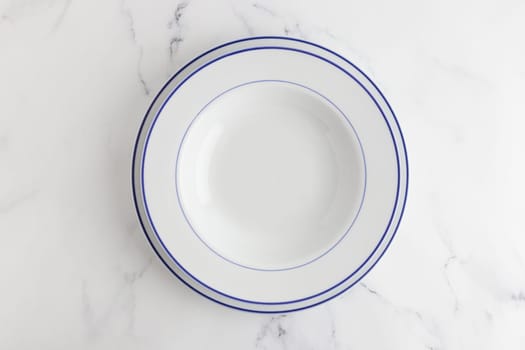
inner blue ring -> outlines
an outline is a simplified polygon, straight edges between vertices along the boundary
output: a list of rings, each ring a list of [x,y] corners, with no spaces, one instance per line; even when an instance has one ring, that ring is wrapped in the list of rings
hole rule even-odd
[[[366,192],[367,178],[367,166],[362,144],[358,134],[350,120],[346,115],[333,101],[314,89],[299,83],[283,80],[257,80],[243,83],[230,88],[217,95],[213,99],[206,103],[191,121],[185,131],[178,148],[175,167],[175,186],[178,203],[184,218],[192,231],[205,246],[218,256],[228,262],[243,268],[259,271],[285,271],[303,267],[314,262],[331,252],[347,235],[353,226],[362,208]],[[281,268],[257,268],[239,263],[222,255],[207,243],[194,228],[186,214],[180,198],[178,182],[178,164],[181,150],[187,135],[193,124],[198,119],[200,115],[207,107],[221,96],[241,87],[262,82],[275,82],[289,84],[303,88],[316,94],[325,100],[341,114],[352,130],[358,142],[364,167],[364,177],[363,190],[358,208],[349,226],[341,236],[326,250],[319,255],[303,263],[289,267]],[[171,94],[165,102],[166,103],[170,100]]]
[[[273,46],[257,46],[228,53],[212,60],[203,65],[194,71],[181,81],[174,89],[167,98],[168,99],[188,80],[195,74],[207,66],[226,57],[248,51],[268,49],[287,50],[301,53],[315,57],[328,63],[339,69],[344,73],[355,81],[369,96],[374,102],[384,119],[386,123],[393,141],[397,165],[397,191],[392,213],[384,232],[380,240],[367,259],[353,272],[343,280],[331,287],[323,291],[308,297],[301,298],[296,300],[281,302],[264,302],[247,300],[226,294],[209,286],[195,277],[188,271],[173,257],[160,238],[155,227],[150,215],[146,200],[143,181],[141,184],[141,189],[144,200],[144,205],[147,217],[156,236],[165,251],[172,260],[180,269],[195,281],[204,287],[218,294],[228,298],[242,302],[263,305],[280,305],[296,303],[308,300],[324,294],[330,291],[344,283],[358,272],[371,258],[375,253],[381,244],[389,229],[396,211],[399,197],[400,175],[400,165],[397,144],[390,125],[383,111],[377,101],[361,82],[346,70],[335,63],[319,55],[306,51],[289,47]],[[141,160],[143,160],[146,152],[151,131],[153,128],[159,115],[165,106],[165,100],[156,114],[148,131],[145,142]],[[144,167],[141,163],[141,177],[143,180],[144,172]],[[324,49],[333,54],[335,54],[331,51]],[[344,60],[354,66],[349,61]],[[309,43],[304,41],[301,42]]]

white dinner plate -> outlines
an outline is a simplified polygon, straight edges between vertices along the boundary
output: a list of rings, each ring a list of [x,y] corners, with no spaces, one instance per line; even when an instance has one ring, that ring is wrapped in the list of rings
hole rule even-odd
[[[187,64],[169,80],[152,102],[140,129],[135,148],[132,174],[135,203],[142,226],[150,243],[165,265],[184,283],[200,294],[221,304],[244,310],[260,312],[282,312],[303,309],[329,300],[354,285],[375,265],[390,244],[401,219],[407,194],[408,168],[404,142],[398,123],[387,101],[372,81],[354,65],[339,55],[318,45],[300,40],[277,37],[257,37],[231,42],[208,51]]]

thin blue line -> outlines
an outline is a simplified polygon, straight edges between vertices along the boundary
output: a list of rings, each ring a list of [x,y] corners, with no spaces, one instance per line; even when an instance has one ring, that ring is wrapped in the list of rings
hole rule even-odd
[[[206,284],[194,276],[179,263],[167,248],[158,234],[157,230],[151,218],[146,199],[144,202],[144,207],[149,220],[155,234],[161,245],[168,255],[178,266],[181,269],[194,280],[206,288],[226,297],[243,302],[256,304],[273,305],[287,304],[299,302],[314,298],[336,288],[357,273],[371,258],[375,253],[381,244],[392,222],[397,206],[399,194],[399,158],[396,143],[392,131],[384,113],[375,99],[367,89],[351,74],[336,64],[325,58],[309,52],[297,49],[287,47],[271,46],[256,47],[234,51],[214,59],[208,62],[191,73],[172,91],[159,110],[156,115],[146,137],[143,154],[143,158],[146,153],[150,135],[160,114],[165,106],[167,100],[187,81],[202,69],[217,61],[230,56],[244,52],[267,49],[285,50],[297,52],[315,57],[328,63],[339,69],[350,77],[363,88],[374,102],[378,108],[386,122],[393,141],[397,165],[397,191],[392,213],[385,230],[378,243],[371,253],[358,268],[347,277],[335,285],[323,291],[311,296],[291,301],[281,302],[265,302],[253,301],[231,296],[216,289]],[[144,199],[146,198],[143,183],[142,186],[142,191]],[[144,170],[141,166],[142,177]]]
[[[161,261],[174,275],[192,290],[208,299],[225,306],[234,309],[257,313],[279,313],[303,310],[320,304],[328,301],[336,297],[352,287],[368,274],[368,273],[378,262],[382,258],[396,234],[403,216],[407,200],[409,176],[408,167],[408,158],[405,141],[395,113],[381,91],[365,73],[346,58],[333,51],[314,43],[299,39],[276,36],[261,36],[241,39],[225,43],[209,50],[196,57],[181,68],[168,80],[157,94],[148,108],[139,129],[133,151],[131,181],[132,179],[132,190],[135,208],[140,223],[146,238]],[[203,293],[192,286],[179,276],[164,259],[157,250],[147,232],[139,206],[138,201],[135,184],[135,173],[137,157],[137,151],[148,116],[159,97],[170,84],[177,77],[191,65],[203,57],[214,51],[233,44],[247,41],[272,39],[299,42],[319,48],[338,57],[358,71],[370,82],[386,103],[391,113],[400,135],[402,143],[405,160],[406,179],[405,194],[402,204],[400,215],[393,232],[392,236],[386,246],[371,266],[351,284],[336,294],[319,302],[299,308],[284,310],[275,310],[271,311],[257,310],[237,307],[233,305],[222,302]],[[388,127],[390,127],[382,110],[379,108],[383,115]],[[394,142],[397,158],[397,144]],[[392,222],[388,222],[387,231],[391,223]]]
[[[362,208],[366,192],[367,178],[367,170],[365,157],[361,141],[353,125],[343,111],[333,102],[325,96],[317,91],[311,88],[301,84],[289,81],[281,80],[257,80],[240,84],[224,91],[216,96],[203,107],[192,120],[186,129],[184,133],[180,144],[177,153],[175,169],[176,179],[175,187],[178,201],[182,214],[190,228],[202,243],[218,256],[228,262],[243,268],[259,271],[285,271],[303,267],[316,261],[324,256],[334,249],[347,235],[353,226]],[[360,203],[357,211],[349,226],[342,236],[330,247],[324,252],[318,256],[304,263],[291,267],[270,269],[258,268],[244,265],[234,261],[222,255],[214,249],[197,233],[186,214],[180,198],[178,182],[177,181],[177,170],[180,153],[188,132],[201,113],[212,103],[220,97],[229,92],[238,88],[261,82],[274,82],[290,84],[306,89],[320,96],[333,106],[344,118],[351,128],[358,142],[364,166],[364,183]],[[169,101],[168,97],[165,103]]]

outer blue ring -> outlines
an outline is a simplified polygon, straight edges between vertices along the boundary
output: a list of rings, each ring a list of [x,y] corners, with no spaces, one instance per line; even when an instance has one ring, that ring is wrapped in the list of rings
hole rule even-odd
[[[362,208],[366,192],[367,180],[367,170],[366,161],[361,141],[358,134],[353,125],[346,115],[335,103],[319,92],[311,88],[301,84],[284,80],[258,80],[243,83],[230,88],[224,91],[205,104],[189,124],[185,131],[178,149],[177,153],[175,169],[175,174],[177,174],[178,163],[181,150],[187,135],[191,127],[205,109],[218,98],[238,88],[257,83],[264,82],[273,82],[284,83],[298,86],[316,94],[322,98],[338,111],[350,127],[357,139],[364,167],[364,177],[363,190],[358,208],[348,228],[344,231],[343,235],[336,240],[330,247],[319,255],[303,263],[289,267],[269,269],[270,268],[256,268],[239,263],[222,255],[206,242],[198,233],[194,228],[186,214],[180,198],[178,182],[176,175],[175,186],[179,206],[184,218],[192,231],[205,246],[218,256],[228,262],[237,266],[257,271],[266,271],[270,272],[277,271],[287,271],[305,266],[321,258],[326,255],[336,247],[347,235],[353,226]],[[165,103],[169,101],[168,97]]]
[[[153,100],[148,109],[139,128],[137,137],[134,148],[132,162],[132,187],[135,209],[138,215],[138,218],[146,238],[161,261],[179,280],[195,292],[212,301],[230,308],[245,311],[257,313],[277,313],[297,311],[309,308],[323,303],[334,298],[343,293],[361,280],[377,263],[388,249],[397,232],[400,223],[405,209],[408,191],[409,176],[408,167],[408,158],[405,141],[397,119],[393,110],[383,94],[372,80],[360,69],[347,59],[333,51],[322,46],[314,43],[299,39],[277,36],[260,36],[231,41],[213,48],[196,57],[176,72],[164,85],[159,91]],[[274,39],[286,41],[293,41],[302,43],[319,48],[338,57],[350,65],[364,76],[368,81],[377,91],[383,99],[392,115],[400,135],[403,147],[403,151],[405,158],[406,183],[405,190],[405,195],[402,205],[399,219],[396,224],[391,238],[384,249],[373,263],[356,281],[334,295],[316,303],[302,307],[283,310],[275,310],[269,311],[248,309],[224,303],[209,296],[198,290],[192,286],[177,274],[166,262],[157,250],[147,233],[146,227],[141,216],[138,200],[135,188],[135,171],[137,152],[143,130],[146,123],[147,117],[160,95],[172,81],[188,67],[196,61],[214,51],[232,44],[248,41],[265,39]]]

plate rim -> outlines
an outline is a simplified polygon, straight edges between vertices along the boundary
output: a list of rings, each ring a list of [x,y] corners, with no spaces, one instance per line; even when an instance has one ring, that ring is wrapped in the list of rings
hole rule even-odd
[[[408,157],[404,137],[395,114],[387,99],[376,85],[365,73],[346,58],[320,45],[305,40],[279,36],[261,36],[245,38],[228,42],[212,48],[191,60],[170,77],[151,102],[142,120],[134,146],[132,164],[132,188],[135,207],[143,232],[155,252],[164,264],[176,277],[193,290],[213,301],[226,306],[246,311],[269,313],[289,311],[294,311],[311,307],[327,301],[346,291],[362,279],[377,263],[388,249],[402,220],[408,194],[409,173],[408,166]],[[293,41],[317,47],[338,57],[358,71],[372,86],[379,94],[392,116],[394,122],[392,126],[399,132],[399,141],[394,136],[392,130],[383,110],[375,99],[357,78],[336,64],[314,53],[302,50],[305,54],[316,56],[336,66],[352,78],[367,92],[379,109],[388,127],[393,140],[396,155],[398,179],[396,202],[393,207],[392,213],[385,230],[375,248],[356,270],[347,276],[340,282],[321,292],[308,297],[286,302],[259,302],[233,297],[208,286],[184,269],[171,255],[156,232],[157,237],[165,251],[173,260],[179,269],[204,288],[230,299],[245,303],[263,305],[291,305],[321,296],[338,287],[361,270],[377,251],[383,242],[388,231],[392,229],[391,225],[394,223],[393,232],[386,245],[369,268],[365,271],[352,283],[328,298],[312,304],[296,309],[290,309],[282,311],[276,310],[255,310],[224,303],[208,295],[192,286],[179,276],[162,257],[153,243],[144,224],[136,192],[136,178],[135,169],[139,160],[142,165],[143,153],[138,159],[137,151],[146,122],[154,105],[158,103],[159,97],[174,79],[186,70],[190,65],[209,54],[221,48],[241,42],[258,40],[263,39]],[[163,101],[162,106],[166,103],[174,92],[181,86],[183,82],[191,78],[196,72],[219,59],[232,54],[233,50],[226,54],[206,62],[193,71],[179,83],[175,89],[169,92],[168,97]],[[398,153],[398,148],[403,149],[406,180],[404,186],[401,182],[400,170],[403,165]],[[162,107],[155,115],[155,119],[161,113]],[[401,194],[403,195],[402,202],[397,203]],[[394,222],[394,218],[399,211],[399,218]],[[262,47],[250,47],[249,50],[254,50]],[[150,131],[154,125],[153,121],[148,130]],[[301,50],[294,49],[292,50],[301,52]],[[247,51],[247,49],[234,51]]]
[[[401,194],[400,187],[400,169],[401,167],[397,143],[393,134],[392,128],[387,119],[385,113],[371,93],[359,80],[346,70],[335,63],[326,58],[310,52],[300,49],[286,47],[272,46],[256,46],[238,50],[234,50],[208,61],[191,72],[171,90],[153,117],[152,123],[147,131],[144,143],[143,156],[146,154],[149,138],[162,111],[173,95],[188,81],[201,70],[225,58],[248,51],[261,51],[267,49],[274,49],[287,50],[313,56],[333,65],[357,83],[369,96],[379,110],[387,126],[393,142],[397,167],[397,180],[395,198],[391,213],[382,234],[366,258],[362,260],[356,269],[349,273],[341,280],[327,288],[308,296],[291,300],[274,302],[251,300],[231,295],[216,288],[201,280],[182,265],[168,248],[161,237],[155,226],[148,208],[144,184],[142,180],[140,190],[142,191],[143,203],[147,218],[153,230],[153,233],[170,259],[187,275],[204,287],[214,292],[231,299],[242,302],[264,305],[276,305],[291,304],[301,302],[312,299],[329,292],[343,284],[361,270],[376,253],[386,236],[389,230],[398,208],[398,201]],[[144,165],[143,162],[139,164],[141,171],[141,178],[143,181],[144,175]]]

